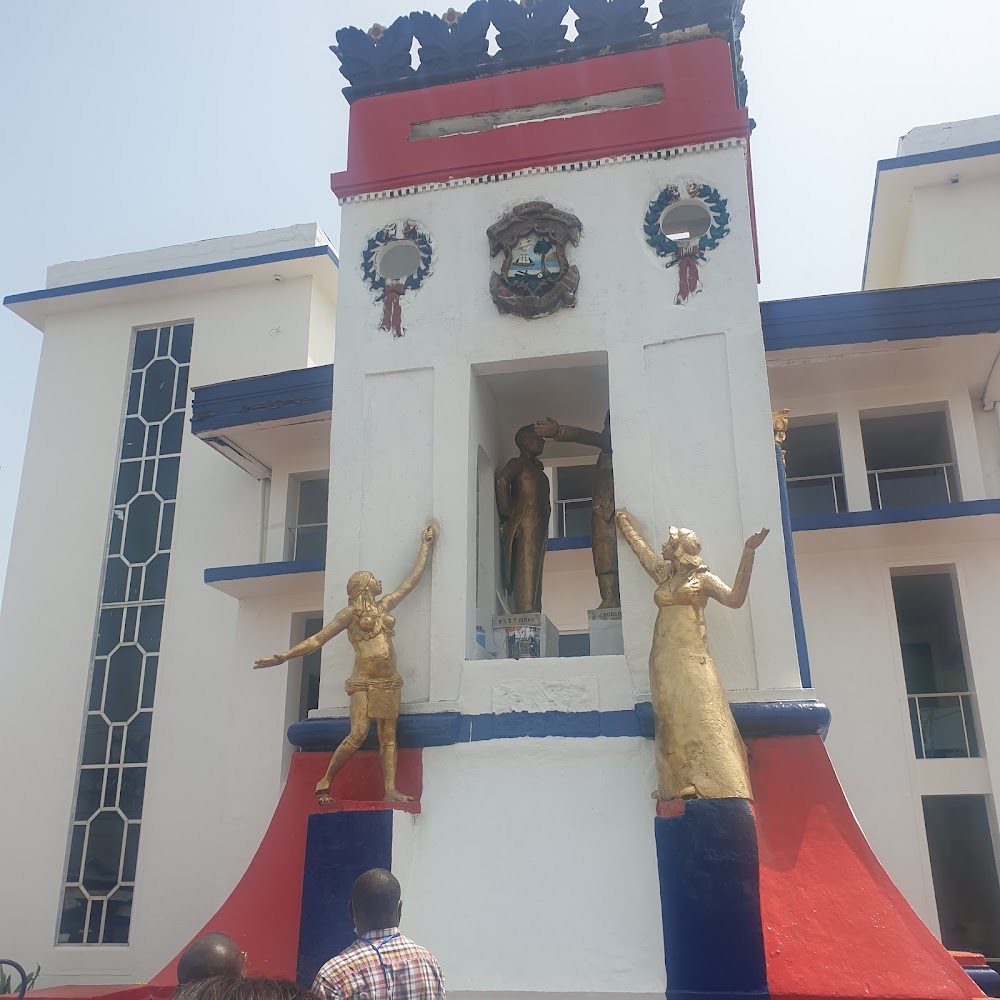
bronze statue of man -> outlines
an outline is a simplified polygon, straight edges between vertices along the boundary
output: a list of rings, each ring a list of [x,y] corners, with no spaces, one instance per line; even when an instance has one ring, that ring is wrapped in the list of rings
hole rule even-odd
[[[594,480],[591,523],[593,560],[601,598],[600,609],[620,608],[617,540],[614,520],[615,506],[610,412],[607,412],[602,432],[598,432],[571,426],[563,426],[550,417],[535,423],[534,430],[543,437],[562,442],[575,442],[600,449]]]
[[[551,509],[549,480],[538,457],[544,449],[544,440],[531,424],[518,429],[514,441],[520,452],[519,456],[510,460],[499,475],[496,482],[496,500],[501,522],[501,539],[503,554],[503,577],[505,589],[510,596],[512,613],[540,613],[542,570],[546,550]]]

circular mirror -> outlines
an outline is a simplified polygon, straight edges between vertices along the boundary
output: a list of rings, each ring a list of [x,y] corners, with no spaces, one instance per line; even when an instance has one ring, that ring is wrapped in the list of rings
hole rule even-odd
[[[378,256],[376,266],[379,275],[388,281],[398,281],[416,273],[420,267],[422,259],[420,250],[415,243],[408,240],[401,240],[392,242],[383,247]]]
[[[709,231],[712,223],[712,214],[702,202],[692,200],[676,203],[668,208],[660,218],[660,227],[662,232],[668,239],[676,241],[698,239]]]

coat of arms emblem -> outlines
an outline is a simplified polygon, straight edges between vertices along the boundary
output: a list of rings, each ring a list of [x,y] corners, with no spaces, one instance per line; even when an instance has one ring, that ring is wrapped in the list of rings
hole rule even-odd
[[[487,231],[492,258],[504,254],[500,269],[492,273],[490,284],[491,295],[500,312],[532,319],[547,316],[564,306],[574,307],[580,279],[578,267],[569,264],[566,251],[569,245],[579,245],[583,225],[576,216],[557,209],[547,202],[529,202],[516,207]]]

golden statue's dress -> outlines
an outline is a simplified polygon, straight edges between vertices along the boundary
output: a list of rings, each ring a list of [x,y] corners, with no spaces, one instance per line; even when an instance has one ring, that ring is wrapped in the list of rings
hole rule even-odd
[[[335,751],[323,779],[316,785],[316,794],[321,805],[330,802],[329,789],[333,777],[363,744],[368,735],[372,721],[376,722],[386,801],[410,801],[410,797],[398,791],[395,786],[397,753],[396,732],[403,681],[397,670],[397,659],[393,642],[395,619],[390,613],[415,587],[424,571],[439,529],[433,523],[424,530],[416,564],[407,579],[393,592],[380,599],[382,584],[371,572],[362,570],[352,574],[347,584],[348,605],[318,632],[286,652],[257,660],[254,668],[270,667],[318,649],[333,637],[346,630],[355,652],[354,670],[345,683],[345,689],[350,698],[350,731]]]
[[[657,799],[753,799],[744,746],[709,650],[704,610],[710,598],[730,608],[740,608],[747,597],[755,550],[769,533],[765,530],[747,540],[732,589],[711,572],[700,558],[701,545],[694,531],[672,528],[661,560],[643,539],[624,510],[616,512],[617,525],[644,568],[658,585],[653,597],[658,608],[649,662],[651,697],[656,725]]]

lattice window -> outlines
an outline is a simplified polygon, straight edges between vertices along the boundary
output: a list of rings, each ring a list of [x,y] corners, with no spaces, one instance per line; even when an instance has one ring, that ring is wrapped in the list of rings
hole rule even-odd
[[[136,331],[96,632],[94,654],[58,936],[59,943],[124,944],[128,942],[171,543],[186,403],[193,323]]]

